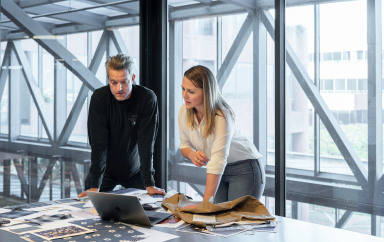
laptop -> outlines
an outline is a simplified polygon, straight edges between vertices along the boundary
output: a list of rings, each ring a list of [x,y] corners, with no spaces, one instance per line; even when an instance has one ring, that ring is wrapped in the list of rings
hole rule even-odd
[[[145,211],[138,198],[134,196],[101,192],[92,192],[88,191],[87,194],[99,215],[103,220],[112,220],[141,225],[148,226],[152,226],[166,219],[172,215],[170,213],[150,211]]]

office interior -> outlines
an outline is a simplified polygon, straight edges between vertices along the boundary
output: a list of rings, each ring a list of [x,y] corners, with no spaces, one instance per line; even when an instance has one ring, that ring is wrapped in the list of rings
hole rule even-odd
[[[91,95],[95,89],[107,84],[104,66],[107,57],[121,52],[133,57],[135,64],[136,82],[153,89],[159,99],[160,125],[155,147],[154,162],[157,186],[187,194],[194,199],[202,199],[205,181],[205,168],[194,166],[181,156],[179,148],[177,116],[182,103],[181,84],[184,71],[195,64],[208,66],[216,76],[223,95],[236,112],[236,119],[241,129],[254,143],[262,155],[267,174],[266,187],[261,200],[273,214],[361,233],[384,237],[383,164],[383,135],[382,60],[383,6],[380,0],[186,0],[1,0],[0,137],[0,206],[75,197],[84,189],[84,180],[90,165],[90,148],[87,135],[87,112]]]

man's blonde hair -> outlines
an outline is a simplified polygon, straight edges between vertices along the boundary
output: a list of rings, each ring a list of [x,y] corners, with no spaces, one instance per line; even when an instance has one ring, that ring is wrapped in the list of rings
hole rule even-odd
[[[130,57],[125,55],[125,54],[120,53],[116,55],[109,57],[105,64],[106,71],[108,76],[109,71],[110,69],[115,70],[127,70],[129,74],[132,74],[133,63],[133,59]]]

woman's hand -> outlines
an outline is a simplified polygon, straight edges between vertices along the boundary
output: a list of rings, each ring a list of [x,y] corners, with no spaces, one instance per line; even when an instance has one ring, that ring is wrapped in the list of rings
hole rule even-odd
[[[192,151],[189,156],[189,158],[192,162],[194,164],[199,167],[203,166],[204,164],[205,166],[208,161],[208,158],[204,153],[200,151],[195,151],[197,152]]]

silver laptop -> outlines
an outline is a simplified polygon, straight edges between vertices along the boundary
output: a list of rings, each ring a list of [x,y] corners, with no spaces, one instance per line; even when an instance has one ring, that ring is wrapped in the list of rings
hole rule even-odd
[[[172,214],[163,212],[148,211],[144,210],[137,197],[133,196],[118,194],[99,192],[89,192],[88,190],[87,194],[93,204],[101,219],[106,220],[112,220],[124,222],[132,224],[137,224],[147,226],[152,226],[168,218]]]

